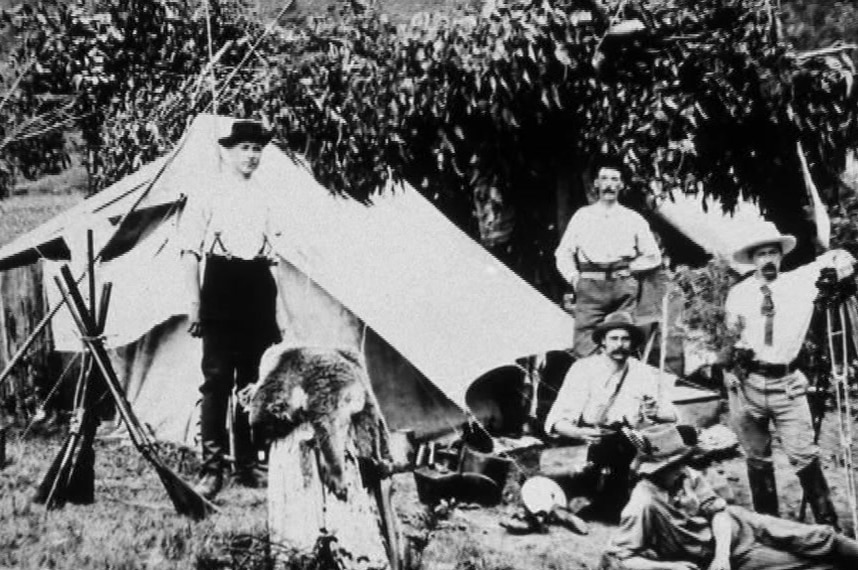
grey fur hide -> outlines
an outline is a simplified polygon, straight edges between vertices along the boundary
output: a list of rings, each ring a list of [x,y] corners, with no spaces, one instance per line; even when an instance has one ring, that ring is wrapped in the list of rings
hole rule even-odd
[[[307,422],[313,427],[314,441],[321,453],[323,478],[335,491],[344,465],[347,443],[353,441],[358,457],[377,461],[389,459],[389,434],[367,374],[357,353],[348,350],[274,345],[263,356],[260,367],[260,378],[248,406],[250,421],[256,433],[271,439],[285,437],[299,426]]]

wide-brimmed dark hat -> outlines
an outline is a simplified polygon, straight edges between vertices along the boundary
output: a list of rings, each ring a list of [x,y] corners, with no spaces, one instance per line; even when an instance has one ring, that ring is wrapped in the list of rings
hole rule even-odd
[[[654,473],[668,466],[687,458],[695,450],[696,438],[696,430],[691,426],[678,426],[674,424],[666,424],[648,427],[636,432],[638,437],[631,438],[638,451],[631,468],[638,473],[645,475]]]
[[[230,148],[240,143],[245,142],[257,143],[264,146],[272,139],[272,132],[263,127],[261,123],[254,121],[235,121],[232,125],[230,135],[218,139],[219,144],[226,148]]]
[[[603,322],[597,325],[592,334],[592,338],[595,344],[599,345],[606,334],[611,330],[621,328],[629,331],[633,346],[640,346],[644,339],[644,331],[636,324],[632,315],[625,311],[617,311],[606,316]]]

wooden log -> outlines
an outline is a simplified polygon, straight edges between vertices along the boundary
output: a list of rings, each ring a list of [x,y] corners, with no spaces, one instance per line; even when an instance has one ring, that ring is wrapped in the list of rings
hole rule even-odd
[[[27,339],[45,313],[46,305],[42,283],[43,271],[39,263],[0,272],[0,369],[4,369],[19,348]],[[27,415],[34,410],[29,409],[57,371],[51,357],[53,349],[50,332],[46,330],[35,341],[19,365],[11,374],[9,380],[0,385],[0,402],[13,404],[14,415]]]

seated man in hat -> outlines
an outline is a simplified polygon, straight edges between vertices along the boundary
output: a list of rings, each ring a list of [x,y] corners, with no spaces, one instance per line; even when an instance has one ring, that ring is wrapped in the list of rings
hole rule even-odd
[[[593,340],[601,349],[599,353],[576,361],[569,370],[555,401],[547,416],[544,428],[549,437],[566,438],[587,444],[587,463],[582,466],[570,466],[566,475],[555,477],[569,496],[596,494],[589,514],[615,520],[628,495],[629,483],[629,467],[635,450],[618,429],[622,427],[632,428],[677,421],[676,411],[669,397],[671,377],[631,356],[640,346],[644,335],[629,313],[620,311],[609,315],[594,329]]]
[[[725,308],[729,321],[740,329],[740,337],[733,352],[743,355],[732,363],[737,376],[727,375],[731,422],[747,457],[747,470],[754,507],[757,512],[778,516],[778,503],[772,457],[770,422],[778,433],[784,450],[795,469],[816,522],[837,527],[837,518],[820,462],[819,448],[814,441],[814,431],[806,393],[809,382],[796,363],[812,318],[820,273],[827,267],[836,275],[852,275],[854,259],[848,252],[841,250],[829,251],[814,262],[785,273],[781,272],[781,261],[797,244],[792,235],[782,235],[773,224],[767,224],[732,256],[736,262],[755,265],[755,270],[750,277],[733,286],[728,295]]]
[[[641,215],[619,203],[619,196],[625,187],[624,178],[626,167],[618,157],[605,156],[599,158],[594,165],[595,178],[593,184],[599,198],[593,203],[577,210],[570,220],[555,252],[556,266],[559,272],[574,291],[576,303],[575,312],[574,355],[579,358],[591,355],[598,348],[591,338],[592,331],[609,313],[622,310],[634,313],[637,307],[640,285],[637,277],[660,267],[662,261],[659,248],[649,225]]]
[[[621,526],[611,540],[603,558],[603,568],[634,570],[693,570],[706,568],[710,570],[834,570],[840,568],[855,568],[858,563],[858,543],[835,532],[830,526],[805,524],[756,513],[739,506],[730,506],[712,490],[702,473],[688,466],[687,461],[697,442],[696,430],[689,426],[653,426],[640,431],[636,439],[637,455],[633,466],[640,477],[622,514]]]

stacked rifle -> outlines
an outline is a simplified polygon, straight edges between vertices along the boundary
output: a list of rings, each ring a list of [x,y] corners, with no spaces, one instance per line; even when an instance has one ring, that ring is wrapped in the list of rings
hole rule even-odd
[[[102,399],[109,398],[126,427],[132,443],[148,462],[152,464],[163,484],[177,512],[199,520],[216,510],[215,506],[200,495],[168,467],[159,456],[156,446],[133,412],[108,356],[103,337],[111,288],[111,283],[104,283],[100,301],[96,310],[95,285],[90,234],[89,284],[90,306],[86,305],[68,265],[61,268],[62,279],[56,277],[55,282],[79,330],[86,349],[84,361],[75,394],[75,407],[69,434],[37,490],[35,500],[44,503],[48,509],[60,508],[67,502],[87,504],[93,502],[94,474],[94,440],[99,421],[97,407]]]

